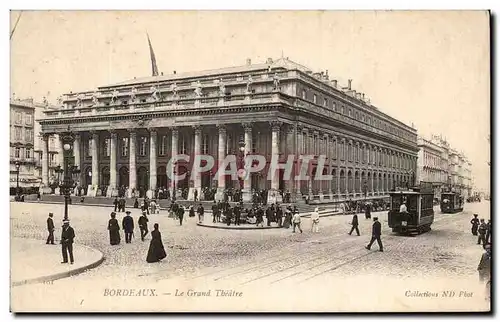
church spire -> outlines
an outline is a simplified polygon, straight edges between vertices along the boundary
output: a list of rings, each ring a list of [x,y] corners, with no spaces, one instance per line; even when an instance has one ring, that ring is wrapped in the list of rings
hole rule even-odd
[[[151,59],[152,69],[152,76],[158,76],[158,69],[154,52],[148,33],[147,36],[149,47]]]

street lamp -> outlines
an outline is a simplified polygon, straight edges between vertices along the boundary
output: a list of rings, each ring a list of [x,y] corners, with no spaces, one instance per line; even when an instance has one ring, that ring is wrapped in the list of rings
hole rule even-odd
[[[173,183],[172,200],[174,203],[176,200],[176,177],[177,173],[176,169],[176,165],[174,165],[173,174],[173,179],[172,177]]]
[[[20,163],[18,162],[15,163],[16,173],[16,199],[19,199],[20,192],[19,183],[20,165]]]
[[[71,192],[70,191],[73,185],[73,176],[80,172],[74,164],[73,149],[73,145],[75,138],[68,125],[68,131],[61,134],[61,138],[63,145],[63,154],[64,158],[63,169],[64,174],[63,185],[61,186],[63,190],[65,203],[64,212],[64,220],[68,220],[68,205],[71,201],[70,196]]]
[[[239,174],[240,188],[243,189],[244,187],[244,179],[246,175],[246,170],[244,169],[245,165],[245,159],[244,161],[245,155],[245,142],[242,140],[240,140],[238,144],[239,145],[240,159],[239,166],[240,164],[239,170]]]

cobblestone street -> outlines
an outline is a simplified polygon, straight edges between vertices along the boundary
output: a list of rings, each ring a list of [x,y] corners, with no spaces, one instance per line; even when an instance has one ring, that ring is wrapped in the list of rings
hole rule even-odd
[[[363,215],[359,214],[361,237],[347,235],[351,216],[337,216],[321,218],[320,232],[316,234],[310,233],[310,219],[303,219],[304,234],[292,233],[291,229],[250,230],[242,231],[212,229],[197,226],[194,218],[188,218],[184,226],[163,214],[150,216],[150,228],[155,222],[159,223],[168,256],[162,263],[148,264],[145,259],[150,239],[143,242],[136,236],[131,244],[109,245],[106,227],[110,209],[98,207],[70,206],[71,225],[75,228],[76,237],[75,242],[98,249],[104,253],[105,260],[103,264],[82,274],[45,284],[20,286],[13,289],[13,307],[20,298],[32,308],[50,310],[50,301],[42,301],[42,297],[58,299],[57,307],[61,307],[61,292],[67,292],[64,300],[69,310],[77,310],[86,304],[85,309],[107,310],[112,308],[126,310],[128,301],[136,300],[128,298],[118,300],[103,296],[105,289],[154,287],[166,293],[175,293],[176,289],[197,289],[215,285],[220,288],[243,289],[269,288],[269,291],[293,285],[306,292],[322,287],[335,280],[336,288],[349,287],[353,288],[362,281],[379,279],[382,286],[407,280],[410,285],[416,281],[442,281],[446,280],[467,281],[480,291],[476,270],[482,250],[470,232],[470,219],[473,213],[479,213],[479,217],[489,218],[489,203],[485,202],[478,204],[467,204],[464,212],[456,214],[440,214],[439,209],[435,207],[436,217],[432,231],[416,237],[404,237],[393,235],[386,223],[386,212],[372,214],[382,220],[384,252],[379,252],[376,244],[370,252],[363,248],[369,241],[371,230],[371,220],[365,220]],[[62,206],[54,205],[11,203],[11,237],[44,239],[46,214],[50,211],[54,212],[56,225],[61,217]],[[227,303],[229,310],[242,306],[231,299]],[[145,310],[154,308],[153,301],[149,300],[142,305]],[[176,310],[169,299],[164,306],[166,310]],[[191,302],[196,308],[205,307],[199,300]],[[483,295],[476,292],[475,299],[482,303]],[[136,222],[139,212],[135,208],[132,213]]]

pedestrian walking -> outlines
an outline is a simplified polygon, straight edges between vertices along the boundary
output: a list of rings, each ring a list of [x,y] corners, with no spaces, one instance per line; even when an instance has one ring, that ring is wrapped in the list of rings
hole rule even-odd
[[[154,225],[154,229],[151,233],[151,237],[152,237],[148,251],[146,260],[149,264],[150,263],[158,262],[167,257],[166,252],[164,246],[162,242],[161,234],[159,230],[159,226],[157,222]]]
[[[301,219],[300,215],[297,210],[297,212],[294,215],[292,221],[293,225],[293,229],[292,233],[295,233],[295,229],[298,228],[300,232],[300,233],[304,233],[303,232],[300,225],[301,225]]]
[[[358,218],[357,214],[354,214],[352,220],[351,224],[352,226],[350,231],[349,234],[350,236],[355,229],[358,237],[359,236],[360,236],[359,228],[358,227],[359,225]]]
[[[197,209],[197,211],[199,219],[199,223],[203,223],[204,219],[204,208],[202,204],[200,203]]]
[[[241,213],[241,209],[237,204],[234,208],[235,225],[240,225]]]
[[[134,223],[133,219],[130,215],[131,213],[130,211],[126,211],[126,215],[123,219],[122,222],[122,226],[125,233],[125,237],[126,243],[131,243],[131,241],[134,229]]]
[[[277,223],[279,227],[283,227],[283,211],[281,206],[278,206],[276,210],[276,217]]]
[[[46,244],[50,244],[54,245],[54,235],[55,227],[52,217],[53,219],[53,213],[49,213],[48,216],[49,216],[47,219],[47,229],[49,234],[47,240],[46,239]]]
[[[116,213],[118,209],[119,203],[118,198],[117,200],[116,196],[113,202],[114,208],[114,212]]]
[[[140,231],[141,236],[141,240],[144,241],[146,236],[148,232],[148,228],[147,224],[149,221],[148,217],[147,219],[147,214],[144,210],[138,220],[138,224]]]
[[[177,207],[177,218],[179,219],[180,225],[181,226],[182,226],[185,210],[183,206],[182,205],[179,205],[178,209]]]
[[[320,218],[319,213],[319,208],[315,208],[314,212],[311,215],[311,230],[313,233],[317,232],[315,233],[319,232],[319,222]]]
[[[491,231],[492,227],[491,225],[491,221],[492,220],[488,219],[487,227],[486,238],[486,244],[490,244],[491,242]]]
[[[110,216],[111,218],[108,222],[108,227],[110,242],[111,245],[116,245],[120,244],[121,239],[120,234],[120,229],[118,221],[116,218],[116,214],[115,212],[111,212]]]
[[[365,217],[366,219],[370,219],[371,217],[371,205],[368,203],[366,203],[365,206]],[[359,233],[358,234],[359,236]]]
[[[73,245],[75,234],[74,229],[70,226],[68,218],[63,221],[63,224],[61,238],[62,251],[63,261],[60,263],[68,263],[68,253],[69,255],[69,259],[71,264],[74,264]]]
[[[491,248],[491,244],[487,244],[485,247],[485,251],[482,255],[478,266],[479,280],[485,284],[485,297],[489,302],[491,295],[491,259],[492,255]]]
[[[213,204],[211,208],[212,209],[213,223],[216,223],[216,221],[218,210],[218,206],[215,200],[214,200]]]
[[[271,226],[271,222],[273,217],[273,210],[272,205],[266,209],[266,215],[267,225],[268,227]]]
[[[380,253],[381,252],[383,252],[383,247],[381,239],[381,224],[378,220],[378,217],[373,217],[374,222],[372,226],[372,237],[369,243],[365,248],[369,250],[374,242],[376,240],[378,244]]]
[[[474,236],[477,236],[478,234],[478,229],[480,222],[478,218],[478,214],[474,214],[473,216],[474,216],[472,220],[469,222],[472,224],[471,231]]]
[[[137,198],[136,197],[134,203],[133,207],[137,209],[139,208],[139,203]]]
[[[483,246],[484,247],[486,243],[486,233],[488,228],[486,223],[485,223],[484,219],[481,219],[480,222],[478,229],[479,237],[478,235],[477,245],[482,244]]]
[[[194,201],[197,202],[198,200],[198,191],[196,188],[194,191]]]
[[[285,214],[284,222],[283,223],[283,227],[287,229],[291,226],[292,217],[293,217],[292,213],[292,209],[289,205],[286,209]]]

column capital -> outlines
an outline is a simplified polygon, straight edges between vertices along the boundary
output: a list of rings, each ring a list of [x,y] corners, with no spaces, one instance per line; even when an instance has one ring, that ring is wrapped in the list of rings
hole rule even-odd
[[[323,133],[323,137],[326,139],[328,139],[332,136],[331,135],[327,133]]]
[[[178,128],[179,127],[169,127],[169,129],[170,129],[173,136],[177,136],[179,131]]]
[[[219,134],[226,134],[227,129],[225,124],[217,124],[217,126],[216,126],[218,130]]]
[[[289,134],[293,134],[295,131],[295,126],[292,124],[287,124],[286,129],[286,133]],[[297,125],[297,127],[297,133],[299,130]]]
[[[40,136],[41,135],[43,140],[46,141],[48,141],[50,137],[51,134],[49,133],[40,132]]]
[[[281,126],[282,126],[283,123],[279,121],[270,121],[269,123],[271,127],[272,131],[279,131]]]
[[[151,128],[147,128],[147,130],[150,134],[152,136],[156,136],[157,134],[157,128],[153,127],[149,127]]]
[[[194,129],[195,135],[201,135],[202,131],[201,130],[201,126],[199,125],[193,125],[192,128]]]
[[[127,128],[127,130],[126,128],[127,132],[131,133],[130,134],[138,132],[137,131],[137,129],[135,128]]]
[[[116,139],[117,137],[117,131],[115,130],[109,130],[110,136],[112,139]]]
[[[313,132],[314,137],[315,136],[319,136],[319,131],[315,130]]]
[[[88,132],[93,136],[91,137],[98,137],[99,133],[100,132],[96,130],[92,130]]]
[[[243,127],[245,132],[251,132],[253,128],[253,122],[244,122],[243,124],[242,122],[242,127]]]

